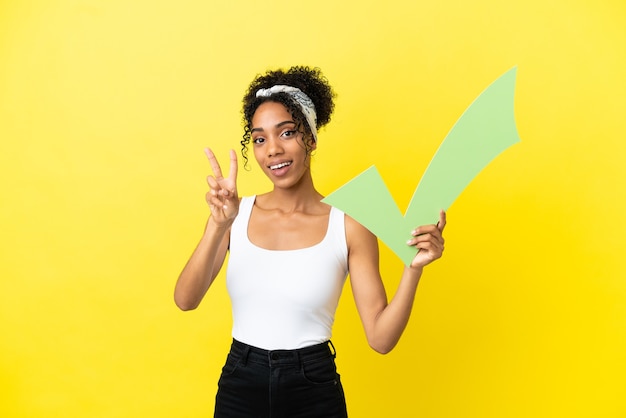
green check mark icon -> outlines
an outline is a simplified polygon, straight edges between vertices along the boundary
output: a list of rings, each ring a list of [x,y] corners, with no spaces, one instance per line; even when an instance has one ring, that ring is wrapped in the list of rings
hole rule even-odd
[[[412,230],[419,225],[436,223],[440,209],[447,210],[478,173],[507,148],[520,141],[514,118],[514,96],[516,68],[512,68],[497,79],[482,92],[460,117],[443,141],[429,164],[414,193],[405,214],[401,212],[375,166],[371,167],[322,200],[341,210],[365,226],[383,242],[408,266],[416,255],[416,249],[405,244]]]

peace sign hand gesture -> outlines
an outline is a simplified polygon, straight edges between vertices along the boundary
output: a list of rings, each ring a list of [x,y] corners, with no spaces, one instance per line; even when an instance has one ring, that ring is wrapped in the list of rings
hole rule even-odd
[[[220,226],[230,226],[238,213],[239,205],[239,200],[236,185],[236,180],[238,167],[236,154],[234,150],[230,150],[230,166],[228,178],[224,178],[222,174],[221,168],[213,152],[209,148],[205,148],[205,153],[210,163],[214,176],[208,176],[207,181],[210,188],[206,195],[206,200],[209,205],[214,222]]]

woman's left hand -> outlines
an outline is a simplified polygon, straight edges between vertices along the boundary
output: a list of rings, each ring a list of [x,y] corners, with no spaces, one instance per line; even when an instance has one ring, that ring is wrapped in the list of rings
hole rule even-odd
[[[418,227],[412,232],[413,238],[408,241],[407,244],[414,247],[419,250],[411,264],[411,268],[421,268],[439,258],[440,258],[444,249],[444,239],[442,234],[446,224],[446,212],[441,209],[439,221],[436,225],[426,225]]]

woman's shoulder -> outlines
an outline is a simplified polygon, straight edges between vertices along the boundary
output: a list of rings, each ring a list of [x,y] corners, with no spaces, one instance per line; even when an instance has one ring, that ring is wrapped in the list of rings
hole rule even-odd
[[[345,223],[346,235],[349,244],[351,240],[352,241],[359,241],[365,239],[376,239],[375,235],[372,233],[360,223],[353,218],[347,214],[344,214],[345,218]]]
[[[345,232],[349,258],[350,262],[354,262],[362,266],[373,264],[371,265],[377,265],[378,261],[378,242],[377,237],[360,223],[349,215],[345,214]]]

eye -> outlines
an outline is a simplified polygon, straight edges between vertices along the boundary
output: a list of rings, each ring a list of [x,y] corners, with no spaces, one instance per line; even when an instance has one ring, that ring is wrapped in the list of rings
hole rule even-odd
[[[295,130],[287,130],[283,132],[282,136],[287,138],[295,136],[297,133],[297,131]]]
[[[262,137],[257,137],[252,139],[253,144],[261,144],[266,140]]]

